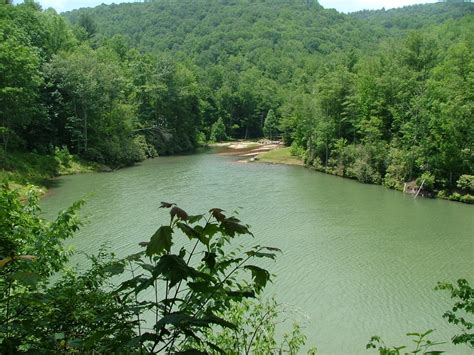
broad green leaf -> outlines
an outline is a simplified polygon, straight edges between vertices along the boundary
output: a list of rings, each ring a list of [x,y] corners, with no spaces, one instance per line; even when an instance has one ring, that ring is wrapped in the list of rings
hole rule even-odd
[[[221,326],[233,329],[237,329],[237,326],[230,322],[226,321],[226,320],[215,315],[211,313],[209,313],[202,319],[214,324],[221,325]]]
[[[142,341],[140,342],[152,342],[159,341],[161,338],[159,334],[149,332],[145,332],[138,338]]]
[[[205,252],[205,256],[204,256],[203,260],[206,264],[207,267],[212,270],[215,267],[216,263],[216,254],[211,252]]]
[[[185,313],[180,312],[176,312],[163,316],[156,324],[154,328],[158,330],[165,326],[169,324],[179,328],[191,326],[202,327],[209,327],[210,324],[214,324],[229,328],[236,329],[235,325],[221,318],[211,314],[208,314],[204,316],[199,318]]]
[[[146,263],[141,263],[137,264],[139,265],[144,269],[148,271],[153,274],[153,273],[155,270],[155,265],[150,264]]]
[[[170,281],[169,287],[172,287],[182,280],[189,278],[195,277],[202,274],[198,272],[198,271],[191,267],[187,265],[183,259],[177,255],[163,255],[158,262],[155,268],[154,274],[155,278],[162,274],[166,279]]]
[[[146,251],[140,251],[142,252],[135,253],[130,255],[125,258],[125,260],[130,261],[137,261],[141,260],[142,256],[146,254]]]
[[[145,279],[147,278],[143,279],[141,283],[138,284],[135,288],[135,294],[137,294],[146,289],[154,285],[155,280],[152,278]]]
[[[129,289],[133,289],[140,283],[145,281],[147,279],[140,275],[125,281],[120,285],[118,289],[113,292],[115,293],[119,293],[122,291]]]
[[[146,256],[161,255],[164,251],[169,253],[171,249],[172,243],[173,245],[172,238],[172,228],[169,226],[161,226],[155,233],[151,238],[149,243],[146,249]]]
[[[276,254],[272,253],[266,253],[255,251],[249,251],[245,253],[249,256],[261,258],[266,257],[264,258],[268,258],[275,259],[276,258]]]
[[[124,264],[120,262],[116,262],[106,266],[104,271],[108,272],[111,275],[115,275],[122,274],[124,271]]]
[[[205,215],[191,215],[193,216],[188,216],[188,223],[194,224],[195,223],[201,220],[204,216]]]
[[[177,227],[187,235],[190,240],[197,238],[200,242],[207,246],[209,244],[209,240],[202,235],[199,230],[196,230],[187,224],[186,223],[178,222]]]
[[[252,274],[252,277],[258,289],[261,289],[265,287],[267,283],[270,278],[270,273],[266,270],[254,265],[247,265],[243,268],[250,270]]]
[[[218,263],[218,267],[219,271],[223,272],[224,271],[230,266],[234,264],[240,263],[243,259],[241,258],[237,258],[235,259],[231,259],[222,261]]]
[[[199,326],[208,326],[210,322],[199,322],[197,318],[187,314],[178,312],[176,312],[164,316],[155,324],[154,329],[159,330],[169,324],[178,327],[188,326],[192,324],[197,325],[196,323],[199,323]]]
[[[172,304],[174,304],[178,302],[183,303],[187,302],[186,301],[185,299],[177,298],[168,298],[161,300],[161,302],[164,305],[168,306]]]
[[[209,237],[209,241],[219,230],[219,226],[217,224],[213,223],[208,223],[206,225],[202,231],[203,236],[204,235],[206,235]]]
[[[270,251],[281,252],[283,251],[279,248],[266,246],[263,246],[262,248]]]
[[[201,294],[203,293],[207,294],[208,293],[212,293],[216,291],[216,286],[212,284],[207,282],[200,281],[198,282],[189,282],[188,285],[191,290]]]
[[[241,290],[239,291],[229,291],[225,292],[231,297],[246,298],[254,298],[255,296],[255,292],[251,290]]]

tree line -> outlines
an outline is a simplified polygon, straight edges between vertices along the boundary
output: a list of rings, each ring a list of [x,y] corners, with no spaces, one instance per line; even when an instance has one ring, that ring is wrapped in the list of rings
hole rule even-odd
[[[411,181],[424,182],[424,188],[446,194],[456,191],[458,200],[474,189],[472,176],[474,163],[472,114],[473,108],[473,5],[468,3],[420,5],[393,10],[365,11],[347,15],[323,8],[315,1],[278,1],[217,0],[213,1],[161,1],[101,6],[69,12],[62,17],[51,10],[42,11],[32,0],[17,6],[2,6],[2,88],[0,93],[3,151],[21,149],[49,153],[56,147],[64,147],[84,158],[114,166],[124,166],[157,154],[171,154],[190,150],[209,141],[281,136],[307,164],[326,172],[399,189]]]
[[[18,6],[6,5],[0,7],[0,33],[2,37],[0,55],[2,85],[0,93],[1,139],[3,153],[20,150],[46,154],[53,152],[55,147],[67,147],[69,151],[86,159],[117,167],[131,164],[157,154],[169,154],[193,149],[197,144],[201,113],[200,97],[195,73],[184,63],[177,63],[169,58],[157,58],[127,47],[116,37],[96,46],[91,40],[94,36],[95,24],[84,18],[77,27],[69,25],[66,20],[51,10],[42,11],[37,4],[28,1]]]

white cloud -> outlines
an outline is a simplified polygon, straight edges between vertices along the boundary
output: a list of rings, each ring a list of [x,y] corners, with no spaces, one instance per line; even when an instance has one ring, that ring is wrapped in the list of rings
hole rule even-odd
[[[328,8],[334,8],[342,12],[350,12],[362,10],[367,9],[379,9],[386,8],[384,9],[394,8],[417,4],[422,3],[434,3],[438,1],[436,0],[372,0],[353,0],[349,1],[345,0],[320,0],[319,2],[323,7]]]
[[[57,11],[64,11],[64,8],[65,10],[67,4],[67,0],[41,0],[43,1],[39,1],[43,7],[44,8],[54,7]]]
[[[366,9],[380,9],[384,7],[386,9],[399,7],[421,3],[433,3],[438,1],[436,0],[358,0],[319,0],[319,3],[326,8],[334,8],[342,12],[351,12]],[[82,7],[92,7],[97,6],[103,3],[109,4],[113,3],[130,2],[134,2],[138,0],[35,0],[38,2],[45,8],[51,7],[55,8],[58,12],[68,11]],[[19,3],[21,0],[17,0]]]

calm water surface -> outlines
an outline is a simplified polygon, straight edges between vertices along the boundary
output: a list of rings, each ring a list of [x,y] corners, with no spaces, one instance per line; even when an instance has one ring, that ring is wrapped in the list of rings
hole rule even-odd
[[[235,158],[213,154],[201,154],[189,156],[166,157],[146,161],[139,166],[110,173],[95,173],[64,177],[58,180],[58,185],[42,202],[46,215],[51,216],[78,199],[87,198],[82,213],[89,221],[71,242],[78,250],[94,253],[106,240],[120,256],[137,250],[137,243],[148,239],[160,224],[169,220],[166,212],[158,209],[160,200],[174,202],[190,213],[200,213],[217,206],[231,212],[238,209],[242,220],[251,225],[257,243],[279,247],[284,253],[269,267],[277,276],[267,293],[301,311],[308,343],[317,345],[320,354],[371,354],[364,348],[371,335],[381,335],[389,345],[408,344],[404,333],[435,328],[433,340],[448,340],[456,330],[440,317],[451,304],[446,294],[432,289],[440,279],[452,281],[462,277],[474,282],[474,206],[439,200],[417,199],[373,185],[366,185],[297,167],[274,165],[237,163]],[[456,354],[468,354],[467,348],[444,345],[444,349]]]

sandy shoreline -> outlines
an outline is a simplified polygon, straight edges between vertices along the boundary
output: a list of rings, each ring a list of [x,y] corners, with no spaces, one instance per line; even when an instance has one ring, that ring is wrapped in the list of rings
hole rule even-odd
[[[236,161],[240,163],[259,162],[290,165],[304,165],[302,161],[296,157],[292,157],[289,150],[291,148],[285,146],[282,141],[259,140],[261,141],[240,141],[211,144],[211,147],[219,148],[217,154],[224,155],[230,155],[242,158]]]

